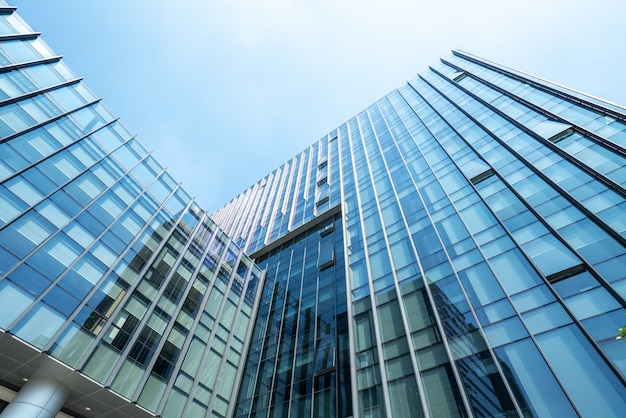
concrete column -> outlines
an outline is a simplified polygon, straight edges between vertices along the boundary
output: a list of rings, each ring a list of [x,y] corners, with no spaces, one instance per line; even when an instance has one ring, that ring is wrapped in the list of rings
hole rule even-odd
[[[70,393],[69,389],[62,383],[55,379],[44,377],[34,377],[19,391],[14,399],[5,409],[0,415],[0,418],[54,418],[60,410],[67,399]]]

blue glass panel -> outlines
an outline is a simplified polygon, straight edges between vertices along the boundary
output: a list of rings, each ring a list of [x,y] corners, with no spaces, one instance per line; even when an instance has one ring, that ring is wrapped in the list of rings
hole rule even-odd
[[[430,288],[437,307],[443,319],[454,316],[469,311],[469,306],[460,286],[454,276],[449,276],[449,277],[441,280],[435,283],[430,284]]]
[[[524,312],[547,304],[555,300],[554,296],[549,291],[546,286],[539,286],[522,293],[515,295],[511,298],[515,306],[519,312]]]
[[[589,219],[584,219],[564,228],[560,231],[565,240],[585,259],[592,264],[623,254],[624,250],[622,246],[609,237],[599,226],[595,224]]]
[[[63,190],[59,190],[50,197],[51,200],[66,213],[70,216],[74,216],[81,210],[81,206],[74,200]]]
[[[95,217],[86,211],[79,215],[76,219],[79,223],[93,235],[96,236],[100,234],[104,230],[105,226]],[[126,242],[130,241],[131,236]],[[116,222],[114,226],[118,225]]]
[[[493,303],[482,308],[476,309],[476,313],[480,322],[484,325],[486,325],[497,322],[501,320],[515,315],[515,312],[509,301],[506,298],[501,300]]]
[[[485,208],[484,204],[474,204],[461,211],[460,214],[468,228],[473,235],[490,227],[496,222],[491,213]]]
[[[69,292],[76,297],[81,299],[85,297],[89,291],[93,288],[93,284],[87,280],[79,274],[73,270],[70,270],[60,281],[58,285]]]
[[[22,264],[9,275],[10,279],[36,297],[39,296],[50,283],[50,281],[37,271],[26,264]]]
[[[30,296],[23,290],[8,280],[0,281],[0,327],[7,329],[16,318],[34,301],[34,297]]]
[[[482,306],[499,299],[503,298],[504,294],[488,266],[482,262],[458,273],[459,277],[464,287],[473,306],[477,307]]]
[[[455,215],[456,216],[450,216],[436,223],[436,227],[443,242],[446,246],[456,243],[468,237],[468,233],[464,226],[459,217]]]
[[[391,273],[391,266],[388,253],[386,248],[382,250],[370,255],[370,264],[373,280],[377,279],[382,277],[387,274]]]
[[[500,362],[512,388],[523,396],[524,400],[522,404],[532,411],[533,416],[542,417],[574,417],[578,416],[544,360],[533,343],[527,339],[495,349],[496,356]]]
[[[70,294],[59,287],[56,286],[49,290],[42,300],[65,316],[68,317],[79,304],[79,300],[75,297],[71,296]]]
[[[621,373],[622,377],[626,377],[626,351],[623,346],[623,341],[617,340],[611,337],[611,339],[598,343],[600,347],[613,364],[618,370]]]
[[[522,246],[524,250],[529,256],[542,273],[546,276],[556,273],[581,263],[581,260],[576,256],[552,235],[544,235]]]
[[[492,347],[496,347],[502,345],[527,337],[528,333],[518,317],[513,317],[484,328],[488,341]]]
[[[626,255],[622,255],[622,256],[612,259],[606,261],[595,266],[598,273],[602,275],[606,280],[610,282],[614,282],[621,279],[626,277]],[[621,294],[626,298],[626,292]]]
[[[39,348],[45,347],[50,339],[63,323],[65,319],[64,317],[44,303],[40,302],[25,316],[13,330],[17,336]]]
[[[71,262],[73,262],[80,253],[82,248],[64,234],[60,233],[56,235],[34,254],[30,257],[29,262],[33,267],[49,277],[54,278],[60,274]]]
[[[602,287],[597,287],[597,288],[569,297],[565,301],[566,305],[576,318],[580,320],[608,312],[621,307],[620,303]]]
[[[431,226],[427,226],[422,230],[418,232],[413,234],[413,240],[416,246],[419,257],[423,258],[436,252],[442,248],[440,244],[434,228]]]
[[[556,302],[551,304],[543,306],[534,310],[523,313],[522,316],[530,332],[534,334],[540,333],[544,331],[564,325],[573,322],[567,314],[562,306]]]
[[[5,272],[9,271],[19,260],[19,259],[9,252],[3,248],[4,246],[0,241],[0,271]]]
[[[490,259],[491,266],[505,291],[510,295],[517,293],[534,286],[542,282],[538,275],[531,267],[526,259],[522,255],[518,249],[514,249],[510,251]]]
[[[466,390],[470,404],[474,412],[478,416],[492,417],[505,416],[515,416],[515,407],[510,397],[502,379],[495,366],[492,358],[487,351],[456,361],[460,375]]]
[[[54,230],[54,226],[34,211],[30,211],[11,224],[0,232],[0,245],[6,248],[10,248],[13,253],[18,257],[23,258],[38,245],[46,239]]]
[[[586,330],[594,340],[600,340],[609,338],[612,339],[616,336],[617,330],[623,326],[626,321],[623,308],[614,311],[581,321]]]
[[[487,258],[491,258],[497,255],[504,253],[509,250],[515,247],[515,244],[512,239],[508,236],[501,236],[500,238],[494,237],[487,242],[487,243],[482,245],[483,254]],[[478,240],[483,237],[481,236],[475,238]]]
[[[3,186],[0,186],[0,226],[5,224],[13,219],[28,207],[22,200],[17,198],[13,193],[8,190]]]
[[[572,295],[592,289],[599,286],[598,282],[587,270],[581,273],[553,283],[553,287],[562,298],[565,298]]]
[[[0,144],[0,151],[2,154],[2,162],[4,163],[11,169],[10,174],[13,174],[18,171],[26,167],[30,163],[11,146],[13,145],[8,143]]]
[[[591,345],[574,325],[569,325],[537,336],[537,340],[541,349],[580,412],[582,416],[597,417],[615,417],[622,416],[626,406],[626,397],[624,397],[624,386],[608,367]]]
[[[421,260],[423,268],[428,271],[438,270],[442,265],[449,266],[446,268],[450,269],[445,252],[441,250],[433,254],[423,258]],[[435,276],[427,273],[427,278],[432,281],[436,280]]]

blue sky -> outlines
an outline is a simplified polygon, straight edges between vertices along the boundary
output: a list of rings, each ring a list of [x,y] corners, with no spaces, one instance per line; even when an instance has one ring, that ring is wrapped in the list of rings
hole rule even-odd
[[[177,2],[157,0],[109,0],[102,2],[79,0],[15,0],[9,2],[65,61],[124,123],[203,207],[212,212],[249,186],[386,93],[449,54],[451,49],[460,49],[620,104],[626,104],[626,24],[626,1],[540,0],[512,1],[490,0],[386,1],[188,0]]]

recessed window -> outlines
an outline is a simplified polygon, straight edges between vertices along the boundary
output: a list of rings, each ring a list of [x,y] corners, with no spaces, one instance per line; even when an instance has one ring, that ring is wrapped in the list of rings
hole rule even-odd
[[[326,196],[322,198],[315,203],[316,207],[318,207],[329,201],[329,197],[327,196]]]
[[[327,235],[334,231],[334,226],[331,222],[331,224],[327,225],[320,230],[319,233],[322,237]]]
[[[492,168],[489,169],[471,178],[470,181],[475,185],[488,178],[495,174]]]
[[[551,283],[555,283],[562,280],[581,273],[585,270],[583,265],[582,264],[576,265],[550,275],[545,278]]]
[[[467,77],[467,74],[464,72],[459,72],[454,74],[450,77],[455,81],[458,82]]]

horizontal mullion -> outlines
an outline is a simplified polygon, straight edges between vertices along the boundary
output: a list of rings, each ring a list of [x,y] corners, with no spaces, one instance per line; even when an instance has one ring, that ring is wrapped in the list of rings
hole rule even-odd
[[[23,130],[12,134],[4,138],[0,139],[0,143],[3,143],[9,141],[14,138],[18,137],[24,134],[56,121],[73,113],[98,103],[103,99],[98,98],[97,99],[65,112],[51,118],[45,121],[38,123]]]
[[[41,32],[32,32],[30,33],[16,34],[0,35],[0,42],[6,41],[17,40],[27,40],[34,39],[38,38],[41,34]]]
[[[48,64],[57,62],[61,60],[63,56],[54,56],[56,57],[44,58],[36,60],[12,64],[4,66],[0,66],[0,73],[8,72],[22,68],[44,64]]]
[[[64,87],[73,85],[79,83],[83,78],[81,77],[66,81],[50,86],[46,87],[14,97],[3,100],[0,101],[0,107],[14,103],[46,93]]]

